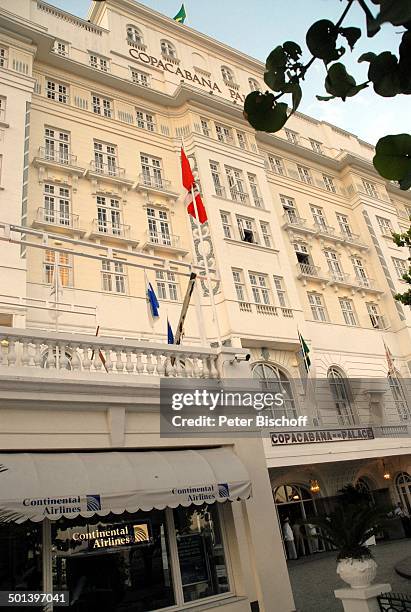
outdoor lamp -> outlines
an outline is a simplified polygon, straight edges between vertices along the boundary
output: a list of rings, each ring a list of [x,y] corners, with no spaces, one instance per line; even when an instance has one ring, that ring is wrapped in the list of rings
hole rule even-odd
[[[317,479],[314,479],[310,480],[310,492],[315,493],[319,493],[320,491],[320,485]]]
[[[383,477],[385,480],[389,480],[391,479],[391,475],[389,471],[386,469],[385,464],[383,461]]]

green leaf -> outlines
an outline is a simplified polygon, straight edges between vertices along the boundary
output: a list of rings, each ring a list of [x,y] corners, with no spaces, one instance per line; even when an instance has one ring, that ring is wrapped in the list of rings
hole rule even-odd
[[[380,0],[380,12],[377,18],[378,23],[389,22],[396,26],[402,25],[411,20],[411,0]]]
[[[356,27],[348,27],[346,28],[339,28],[339,33],[346,39],[351,50],[353,50],[354,46],[357,41],[361,36],[361,29]]]
[[[307,32],[306,41],[308,47],[313,56],[323,60],[327,64],[332,61],[339,59],[345,50],[341,47],[340,49],[335,48],[338,35],[338,30],[332,22],[328,20],[320,20],[312,25]]]
[[[283,68],[285,69],[287,60],[287,57],[281,45],[280,45],[273,49],[267,58],[266,63],[266,68],[269,72],[274,69]]]
[[[284,125],[288,118],[287,113],[288,107],[286,103],[276,103],[274,95],[270,93],[251,92],[246,98],[244,108],[244,116],[249,123],[258,131],[273,132],[279,131]]]
[[[341,63],[334,63],[328,70],[327,76],[325,80],[325,88],[327,92],[333,96],[342,98],[343,101],[348,97],[356,94],[359,90],[358,87],[363,88],[363,86],[357,86],[354,78],[347,73],[345,66]]]
[[[285,72],[285,68],[280,68],[276,69],[272,69],[264,73],[264,80],[268,87],[274,91],[282,91],[286,85]]]
[[[292,60],[297,61],[298,61],[300,57],[302,54],[302,50],[300,46],[296,43],[292,41],[287,41],[282,45],[283,49]]]
[[[376,56],[376,54],[372,52],[366,52],[359,57],[358,61],[359,63],[364,62],[371,62]]]
[[[400,77],[398,67],[398,60],[396,56],[386,50],[373,58],[369,66],[368,75],[369,80],[373,82],[375,92],[384,97],[392,97],[401,92],[400,83]]]
[[[389,180],[395,180],[400,182],[401,189],[405,190],[411,187],[411,134],[399,134],[397,135],[388,135],[380,139],[377,143],[373,160],[374,166],[381,176]]]

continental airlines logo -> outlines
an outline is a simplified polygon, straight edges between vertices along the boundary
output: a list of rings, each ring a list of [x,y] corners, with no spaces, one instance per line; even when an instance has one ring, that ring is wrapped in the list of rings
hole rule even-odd
[[[42,514],[45,516],[53,516],[51,515],[78,513],[84,511],[95,512],[102,509],[101,496],[98,494],[88,494],[85,496],[49,497],[43,498],[27,498],[22,501],[23,506],[34,509],[34,508],[43,510]]]
[[[185,497],[188,502],[197,502],[201,501],[205,502],[209,501],[210,502],[214,501],[219,498],[229,498],[230,494],[229,485],[226,483],[220,483],[216,485],[193,486],[182,488],[175,488],[171,491],[173,495],[181,496]]]

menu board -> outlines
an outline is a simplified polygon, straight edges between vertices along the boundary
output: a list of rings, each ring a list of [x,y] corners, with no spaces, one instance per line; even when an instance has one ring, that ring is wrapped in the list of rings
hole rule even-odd
[[[182,581],[182,585],[186,586],[209,581],[209,573],[203,536],[200,534],[189,534],[178,537],[178,549],[180,566]]]

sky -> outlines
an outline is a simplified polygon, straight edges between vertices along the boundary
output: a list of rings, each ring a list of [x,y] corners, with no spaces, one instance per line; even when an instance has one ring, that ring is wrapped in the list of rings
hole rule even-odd
[[[345,0],[247,0],[186,0],[187,25],[264,62],[273,47],[288,40],[298,42],[305,52],[305,59],[310,57],[305,45],[305,34],[310,25],[319,19],[327,18],[336,21],[346,5]],[[411,132],[410,97],[402,95],[391,98],[381,98],[368,88],[345,102],[338,100],[323,102],[317,101],[315,96],[327,94],[324,89],[325,66],[317,60],[310,70],[303,85],[303,100],[299,108],[301,112],[332,123],[373,144],[383,135]],[[402,31],[387,24],[375,38],[367,39],[364,34],[356,46],[354,53],[346,52],[342,59],[349,73],[355,77],[358,83],[367,80],[367,63],[358,64],[357,59],[365,51],[379,52],[387,50],[397,53]],[[89,0],[47,0],[52,4],[81,17],[85,18],[90,4]],[[181,5],[181,0],[142,0],[142,4],[171,17],[177,13]],[[354,4],[344,22],[345,26],[353,25],[365,30],[362,10]]]

